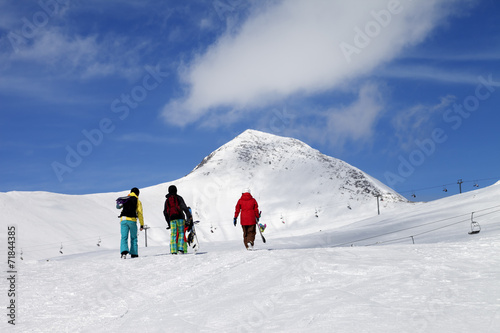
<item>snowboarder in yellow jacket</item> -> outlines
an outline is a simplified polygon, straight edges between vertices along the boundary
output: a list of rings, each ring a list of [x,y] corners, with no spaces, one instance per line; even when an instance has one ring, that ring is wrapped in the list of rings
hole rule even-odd
[[[140,227],[140,231],[142,231],[144,225],[142,204],[138,198],[140,192],[138,188],[134,187],[128,196],[130,197],[123,205],[122,211],[120,215],[121,231],[121,244],[120,249],[122,258],[126,258],[127,254],[130,254],[132,258],[138,257],[137,221],[139,218]],[[129,233],[130,235],[130,248],[128,241]]]

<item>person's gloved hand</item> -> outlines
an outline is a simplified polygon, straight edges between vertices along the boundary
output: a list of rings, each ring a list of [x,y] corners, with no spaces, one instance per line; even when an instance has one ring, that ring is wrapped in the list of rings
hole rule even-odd
[[[234,218],[233,222],[235,227],[236,227],[237,223],[237,218]]]

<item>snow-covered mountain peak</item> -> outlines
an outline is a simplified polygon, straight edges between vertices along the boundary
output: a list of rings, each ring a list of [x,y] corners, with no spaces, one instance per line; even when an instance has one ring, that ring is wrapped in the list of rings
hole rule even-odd
[[[239,159],[245,162],[251,162],[255,163],[258,159],[268,162],[273,158],[281,159],[289,155],[293,155],[305,157],[312,157],[319,152],[313,149],[309,146],[301,141],[293,138],[283,137],[262,132],[254,130],[247,130],[230,142],[238,154]]]
[[[283,137],[254,130],[247,130],[206,157],[192,172],[196,173],[200,172],[206,175],[213,175],[222,172],[226,175],[231,173],[236,174],[247,183],[267,187],[283,187],[287,189],[288,193],[308,189],[313,193],[333,192],[333,196],[344,196],[349,200],[358,200],[362,197],[369,200],[378,195],[390,201],[406,201],[401,196],[380,182],[347,163],[335,158],[325,155],[301,141],[293,138]]]
[[[231,163],[235,163],[244,167],[257,166],[263,164],[272,164],[272,160],[278,161],[287,155],[295,155],[299,156],[310,155],[312,148],[300,141],[292,138],[287,138],[274,135],[254,130],[246,130],[235,138],[218,149],[205,158],[194,170],[198,169],[211,161],[218,166],[224,160]]]

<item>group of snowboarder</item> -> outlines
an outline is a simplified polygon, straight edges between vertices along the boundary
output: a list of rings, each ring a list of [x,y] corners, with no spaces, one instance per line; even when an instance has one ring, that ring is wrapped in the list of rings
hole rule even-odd
[[[183,198],[177,194],[177,187],[174,185],[170,185],[166,197],[163,213],[170,233],[170,254],[182,254],[187,253],[188,242],[190,245],[195,235],[193,218],[191,210],[186,204]],[[140,231],[144,231],[144,224],[142,203],[139,199],[139,188],[133,187],[127,197],[121,197],[117,199],[117,208],[122,209],[120,216],[119,214],[121,229],[121,241],[120,250],[122,258],[126,258],[129,253],[132,258],[138,258],[137,220],[140,225]],[[242,191],[242,194],[236,205],[233,221],[234,226],[236,227],[238,217],[241,213],[240,222],[243,232],[243,242],[247,250],[252,250],[254,246],[257,225],[260,217],[260,214],[257,201],[251,195],[250,189],[247,188]],[[258,230],[263,231],[261,226]]]

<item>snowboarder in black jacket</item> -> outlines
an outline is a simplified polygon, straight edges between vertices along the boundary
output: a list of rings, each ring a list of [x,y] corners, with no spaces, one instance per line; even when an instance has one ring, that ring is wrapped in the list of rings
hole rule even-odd
[[[172,254],[183,253],[185,252],[185,241],[184,237],[186,216],[188,221],[192,221],[192,215],[183,198],[177,194],[177,189],[175,185],[171,185],[168,189],[168,193],[166,197],[163,214],[168,225],[167,229],[171,229],[170,250]]]

